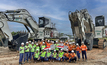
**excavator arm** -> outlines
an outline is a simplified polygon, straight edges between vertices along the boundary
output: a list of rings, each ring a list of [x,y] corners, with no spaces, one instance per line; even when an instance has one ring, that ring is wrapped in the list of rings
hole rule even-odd
[[[35,22],[32,16],[31,16],[29,12],[25,9],[19,9],[15,10],[9,10],[2,12],[0,12],[0,22],[1,22],[6,25],[3,25],[3,27],[1,29],[3,33],[4,33],[6,38],[9,38],[9,42],[10,41],[13,39],[8,25],[7,21],[13,22],[17,22],[23,24],[26,28],[28,31],[29,33],[30,31],[28,27],[30,27],[34,34],[34,35],[32,36],[37,37],[38,27],[38,23],[37,25],[36,20]],[[0,25],[2,25],[1,23]]]

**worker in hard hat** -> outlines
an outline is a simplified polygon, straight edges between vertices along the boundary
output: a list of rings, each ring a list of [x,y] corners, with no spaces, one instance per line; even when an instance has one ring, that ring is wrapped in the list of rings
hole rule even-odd
[[[30,48],[31,55],[30,56],[30,60],[32,59],[32,55],[34,60],[34,50],[35,52],[34,42],[32,42],[32,46]]]
[[[87,54],[86,56],[87,47],[84,43],[83,41],[81,46],[82,54],[82,58],[84,62],[84,56],[85,54],[85,59],[87,62]]]
[[[24,54],[24,43],[22,42],[20,47],[19,48],[19,54],[20,52],[19,57],[19,64],[22,64],[22,62]]]
[[[68,50],[70,54],[72,50],[72,43],[69,43]]]
[[[58,54],[59,48],[57,48],[58,44],[59,46],[58,41],[55,42],[57,43],[53,45],[55,45],[55,49]]]
[[[76,53],[78,58],[78,62],[80,60],[80,56],[81,48],[77,42],[76,47]]]
[[[43,45],[44,40],[42,39],[41,43],[40,41],[40,46]]]
[[[30,40],[28,45],[29,45],[30,48],[32,45]]]
[[[51,63],[51,60],[52,56],[50,55],[52,55],[51,50],[51,48],[49,48],[49,49],[46,56],[47,56],[47,61],[48,59]]]
[[[38,48],[38,52],[40,52],[40,48],[37,42],[36,45],[35,52]]]
[[[29,53],[29,48],[31,47],[28,46],[29,42],[26,42],[25,49],[24,47],[25,53],[24,62],[27,60],[28,63]]]
[[[73,46],[72,44],[72,51],[73,49],[76,54],[76,47],[75,42],[72,42]]]
[[[39,59],[40,61],[40,54],[39,49],[37,49],[34,55],[34,60],[35,64]]]
[[[64,60],[68,61],[66,60],[69,60],[69,53],[67,48],[66,53],[64,53],[64,58],[63,56]]]
[[[45,47],[45,42],[43,42],[43,44],[41,46],[41,50],[45,48],[46,46]]]
[[[36,47],[36,42],[35,40],[34,47]]]
[[[54,63],[54,60],[57,60],[57,54],[55,49],[53,54],[52,52],[52,59]]]
[[[58,61],[63,61],[65,59],[63,58],[64,54],[63,50],[62,48],[60,52],[59,50],[58,57]]]
[[[30,40],[28,46],[31,48],[32,45],[31,42]],[[30,58],[31,52],[29,50],[29,60]]]
[[[76,58],[77,60],[76,55],[74,52],[74,51],[73,49],[71,54],[70,52],[69,62],[72,62],[70,61],[75,62],[76,62]]]
[[[41,52],[40,59],[42,62],[45,61],[46,61],[46,50],[45,52],[44,47]]]

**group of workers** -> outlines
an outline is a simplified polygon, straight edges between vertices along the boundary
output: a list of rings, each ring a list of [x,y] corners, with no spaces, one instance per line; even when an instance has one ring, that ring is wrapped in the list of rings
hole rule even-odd
[[[77,57],[79,62],[80,58],[80,54],[82,51],[82,57],[83,61],[86,60],[87,60],[87,56],[86,54],[87,48],[85,44],[83,43],[85,42],[81,42],[82,44],[80,47],[78,43],[77,42],[75,46],[75,42],[67,42],[59,41],[61,42],[55,41],[43,40],[41,41],[36,42],[34,41],[30,41],[26,42],[25,46],[24,43],[21,43],[21,46],[19,48],[19,55],[20,53],[19,58],[19,64],[22,64],[22,60],[24,59],[24,63],[27,62],[31,62],[32,58],[36,64],[37,61],[42,61],[40,62],[47,61],[51,61],[49,62],[53,61],[51,62],[58,61],[65,61],[72,62],[70,61],[75,62],[77,61]],[[58,48],[57,45],[58,47],[60,43],[62,46],[67,46],[67,49],[65,50],[62,48]],[[55,46],[55,49],[51,49],[50,46],[53,45]],[[46,51],[45,48],[47,47],[49,47]],[[85,55],[85,60],[84,58]]]

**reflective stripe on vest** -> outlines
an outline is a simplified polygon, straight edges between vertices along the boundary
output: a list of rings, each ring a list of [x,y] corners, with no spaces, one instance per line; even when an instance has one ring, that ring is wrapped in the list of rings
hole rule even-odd
[[[48,58],[51,54],[51,52],[47,52],[47,56]]]
[[[42,52],[41,57],[45,57],[46,52]]]
[[[31,45],[32,50],[31,48],[31,52],[34,52],[34,48],[36,47],[32,46]]]
[[[46,47],[44,44],[41,48],[42,49]]]
[[[25,52],[29,52],[29,48],[28,47],[30,46],[25,46],[26,49]],[[28,49],[27,50],[27,48],[28,48]]]
[[[35,54],[34,58],[38,58],[40,53],[39,52]]]
[[[57,54],[57,53],[54,54],[53,52],[53,57],[56,58]]]
[[[60,52],[59,55],[59,57],[62,57],[64,53],[65,52]]]
[[[23,49],[19,52],[21,53],[24,53],[24,47],[20,47],[20,49]]]

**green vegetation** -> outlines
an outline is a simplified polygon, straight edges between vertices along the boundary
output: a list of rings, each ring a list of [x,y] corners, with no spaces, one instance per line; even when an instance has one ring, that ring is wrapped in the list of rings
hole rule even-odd
[[[19,33],[20,32],[14,32],[14,31],[10,33],[13,35],[15,35]]]

